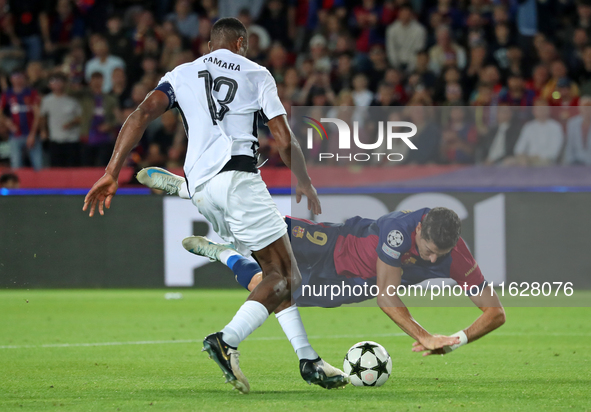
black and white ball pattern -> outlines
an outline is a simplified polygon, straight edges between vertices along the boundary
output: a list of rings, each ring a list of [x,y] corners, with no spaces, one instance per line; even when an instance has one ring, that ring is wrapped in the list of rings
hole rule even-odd
[[[366,341],[358,343],[351,347],[345,357],[344,361],[343,370],[351,378],[351,383],[355,386],[382,386],[388,379],[392,370],[392,361],[390,356],[384,347],[377,343],[372,341]]]

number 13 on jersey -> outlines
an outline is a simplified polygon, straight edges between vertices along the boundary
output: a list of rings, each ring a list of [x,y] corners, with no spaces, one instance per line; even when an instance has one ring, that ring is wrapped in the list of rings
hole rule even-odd
[[[210,114],[213,124],[217,126],[217,120],[221,121],[229,110],[228,104],[229,104],[234,100],[238,86],[237,82],[233,79],[227,77],[221,76],[214,79],[208,70],[203,70],[198,72],[198,77],[204,79],[205,92],[207,99]],[[223,99],[217,101],[220,106],[218,111],[211,91],[219,92],[223,84],[228,87],[226,95]]]

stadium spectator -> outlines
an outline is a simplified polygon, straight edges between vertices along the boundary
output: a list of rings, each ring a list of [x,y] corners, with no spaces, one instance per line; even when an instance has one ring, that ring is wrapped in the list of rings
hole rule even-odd
[[[129,63],[129,61],[132,57],[133,53],[133,49],[132,44],[123,27],[123,21],[120,15],[114,13],[107,21],[107,31],[105,34],[105,38],[108,44],[109,49],[113,55],[118,57]]]
[[[96,72],[91,74],[89,87],[78,94],[77,97],[82,108],[81,125],[81,131],[84,143],[82,146],[82,164],[85,166],[105,166],[108,162],[112,152],[114,136],[114,128],[118,125],[116,120],[118,108],[117,99],[113,96],[103,92],[103,84],[104,78],[102,72]]]
[[[122,107],[122,111],[120,119],[119,119],[121,123],[134,111],[145,98],[149,92],[150,88],[140,81],[133,86],[131,92],[130,99],[127,100],[125,105]]]
[[[247,9],[252,17],[256,20],[260,14],[263,7],[265,3],[265,0],[218,0],[217,4],[219,12],[220,13],[215,16],[220,18],[227,17],[237,17],[241,10]],[[207,8],[204,1],[203,7],[207,9]]]
[[[0,176],[0,188],[11,189],[18,189],[20,186],[20,181],[17,174],[12,173],[5,173]]]
[[[507,86],[502,89],[496,99],[499,104],[504,104],[512,106],[532,106],[533,102],[535,98],[535,94],[532,90],[526,89],[523,77],[518,73],[512,73],[507,80]]]
[[[11,158],[11,167],[16,169],[24,166],[24,153],[27,153],[30,164],[37,170],[42,169],[43,155],[42,145],[37,135],[39,120],[39,109],[40,99],[37,91],[27,86],[27,80],[24,71],[17,70],[12,73],[10,77],[12,87],[2,94],[0,100],[0,122],[5,122],[10,132]],[[4,113],[10,113],[11,117],[6,119]]]
[[[476,43],[470,50],[470,58],[468,66],[465,70],[464,73],[463,83],[466,90],[473,90],[478,83],[480,74],[484,68],[486,63],[487,51],[485,43]]]
[[[252,18],[250,12],[248,8],[243,8],[240,12],[237,17],[245,26],[249,34],[253,33],[258,35],[259,41],[259,45],[262,50],[265,50],[269,48],[271,44],[271,38],[269,34],[265,28],[257,24],[253,24]]]
[[[113,70],[112,77],[112,94],[117,98],[119,107],[126,107],[131,105],[130,101],[131,97],[131,88],[128,83],[126,74],[123,68],[118,67]]]
[[[218,1],[214,0],[201,0],[201,6],[204,10],[204,16],[209,19],[213,23],[222,16],[219,14]],[[251,0],[241,0],[237,1],[233,0],[225,0],[221,2],[222,8],[230,3],[231,3],[235,6],[240,6],[239,10],[245,7],[241,5],[248,1],[248,6],[251,6],[262,0],[249,1]],[[251,13],[256,17],[257,13]],[[232,15],[237,16],[237,12]]]
[[[553,115],[564,127],[568,119],[578,114],[577,106],[579,105],[579,97],[572,94],[572,82],[567,78],[565,77],[558,80],[556,84],[556,90],[551,95],[549,102],[550,106],[554,106]]]
[[[440,150],[442,163],[459,164],[473,163],[475,149],[478,143],[478,134],[476,128],[468,119],[467,109],[464,107],[456,106],[449,109],[449,122],[441,134],[441,143]]]
[[[47,18],[45,6],[45,3],[39,0],[19,0],[17,1],[8,1],[8,21],[9,29],[14,35],[16,46],[22,47],[26,50],[26,54],[28,61],[37,61],[41,60],[43,53],[43,46],[39,21]]]
[[[504,80],[511,74],[519,74],[526,78],[530,75],[531,71],[528,62],[524,61],[523,57],[524,53],[517,45],[512,45],[507,48],[507,54],[508,66],[506,70],[502,70]]]
[[[505,164],[511,165],[515,164],[525,166],[543,166],[555,164],[560,154],[563,144],[564,136],[562,127],[559,122],[550,117],[550,109],[545,100],[538,98],[535,102],[532,110],[534,119],[525,124],[516,143],[514,150],[515,156],[506,160]]]
[[[568,165],[591,165],[591,97],[587,96],[583,96],[580,100],[579,111],[579,115],[573,117],[568,120],[566,130],[566,142],[563,160],[563,164]]]
[[[419,85],[427,89],[430,95],[434,95],[437,79],[434,73],[429,68],[429,57],[427,51],[424,50],[417,53],[416,58],[414,63],[409,66],[414,68],[413,69],[408,78],[408,84],[411,88],[415,88]]]
[[[20,47],[21,43],[15,32],[14,27],[13,17],[8,6],[8,0],[0,0],[0,71],[7,73],[9,73],[18,68],[23,66],[25,58],[25,51]]]
[[[541,96],[546,99],[551,99],[553,94],[556,90],[558,81],[568,77],[568,73],[566,65],[560,60],[555,60],[550,67],[550,71],[551,77],[548,81],[543,88],[541,92]],[[571,92],[571,96],[575,97],[579,95],[579,90],[577,85],[573,83],[570,84]]]
[[[495,26],[495,38],[493,44],[491,48],[491,54],[497,66],[503,71],[508,69],[510,64],[508,56],[508,50],[512,43],[511,35],[511,31],[509,25],[505,23],[500,23]]]
[[[386,33],[386,47],[389,63],[394,67],[403,70],[413,70],[416,61],[415,57],[417,53],[425,48],[427,32],[423,25],[417,21],[414,17],[412,9],[409,4],[404,4],[399,8],[397,20],[388,27]]]
[[[526,82],[526,88],[533,90],[536,96],[536,97],[541,96],[543,89],[548,82],[550,75],[548,69],[543,65],[541,64],[534,67],[530,82]]]
[[[577,71],[576,71],[574,75],[574,79],[580,86],[580,91],[582,95],[591,95],[591,44],[585,46],[582,53],[581,58],[581,64]]]
[[[443,102],[443,106],[463,106],[464,104],[462,97],[463,93],[462,92],[462,88],[460,84],[456,82],[457,83],[447,83],[445,91],[445,102]]]
[[[379,29],[380,17],[382,14],[382,7],[374,0],[363,0],[360,5],[353,8],[351,13],[350,26],[353,31],[354,36],[357,38],[356,45],[356,50],[362,53],[368,53],[372,45],[384,43]]]
[[[54,11],[48,14],[46,18],[41,18],[40,22],[44,45],[45,53],[55,61],[60,61],[62,57],[67,51],[74,39],[82,39],[85,33],[85,25],[83,20],[76,12],[71,0],[58,0]]]
[[[10,167],[10,157],[11,151],[10,136],[10,132],[5,122],[0,121],[0,167]]]
[[[27,64],[26,69],[26,77],[27,77],[29,86],[36,91],[41,94],[46,94],[49,92],[48,83],[48,72],[44,68],[41,62],[36,61],[32,61]]]
[[[159,60],[159,67],[164,70],[169,71],[173,69],[175,60],[178,55],[184,51],[183,40],[179,34],[173,33],[166,37],[160,58]],[[158,66],[158,65],[153,67],[152,72],[154,72]],[[142,64],[143,67],[146,60],[145,57]],[[145,68],[142,69],[146,72]],[[146,57],[152,59],[152,57]]]
[[[98,72],[102,74],[103,78],[102,91],[105,93],[109,93],[112,88],[112,73],[115,68],[125,68],[125,62],[120,58],[116,56],[110,55],[108,45],[105,39],[101,37],[96,37],[90,46],[95,56],[86,63],[85,70],[85,75],[86,81],[90,83],[92,74]]]
[[[147,153],[143,163],[147,166],[157,166],[165,168],[168,167],[168,154],[174,142],[174,140],[179,124],[178,118],[179,114],[176,110],[169,110],[162,115],[161,120],[161,125],[146,137],[148,145],[147,149]]]
[[[191,40],[195,39],[199,33],[199,19],[196,13],[193,12],[191,2],[188,0],[177,0],[175,3],[175,11],[167,16],[168,20],[174,23],[179,33],[188,39]]]
[[[312,61],[314,69],[318,71],[325,72],[329,72],[331,68],[331,63],[330,58],[328,53],[327,44],[326,38],[320,34],[316,34],[310,39],[309,46],[310,50],[309,57]]]
[[[379,84],[377,91],[372,102],[371,101],[371,106],[380,106],[384,107],[391,106],[396,106],[400,104],[400,102],[397,97],[394,93],[394,89],[392,85],[384,81]]]
[[[84,75],[85,53],[84,48],[80,46],[74,46],[71,50],[64,58],[64,61],[60,70],[67,74],[70,82],[70,91],[79,91],[84,81]]]
[[[565,58],[568,69],[569,67],[569,72],[576,73],[580,69],[582,65],[582,61],[584,50],[589,41],[589,37],[585,29],[578,27],[573,32],[572,41],[566,45]]]
[[[381,45],[375,45],[371,47],[369,55],[370,63],[370,67],[366,72],[369,82],[369,88],[372,92],[376,91],[380,80],[385,78],[386,72],[389,68],[385,52]],[[400,83],[400,77],[397,72],[397,80],[392,82],[392,85]],[[396,70],[391,68],[390,70]]]
[[[287,60],[288,56],[287,52],[284,47],[277,43],[272,46],[268,52],[267,67],[276,80],[281,81],[285,72],[288,67],[288,62]],[[302,66],[306,63],[302,63],[301,67]]]
[[[394,98],[395,105],[404,105],[408,100],[408,96],[406,90],[404,86],[404,78],[402,72],[391,67],[385,70],[385,72],[382,80],[393,88]]]
[[[502,163],[506,158],[514,156],[514,149],[521,132],[521,123],[518,117],[510,106],[504,104],[497,107],[497,116],[495,124],[481,140],[477,153],[477,159],[489,165]]]
[[[353,57],[351,53],[346,52],[340,54],[336,59],[337,63],[335,68],[333,70],[331,76],[332,80],[331,81],[332,89],[337,93],[344,89],[352,89],[352,79],[354,74],[353,65]]]
[[[411,122],[415,124],[417,128],[417,134],[410,139],[416,146],[422,148],[419,150],[410,150],[408,155],[404,160],[404,164],[429,164],[436,163],[439,158],[439,148],[441,136],[440,130],[427,111],[430,109],[421,105],[415,105],[407,108],[407,114]]]
[[[131,37],[133,40],[134,54],[137,56],[144,55],[151,55],[156,58],[160,49],[156,46],[154,49],[154,41],[159,35],[159,28],[156,24],[153,14],[147,10],[143,10],[137,14],[137,21],[134,28],[131,33]],[[157,39],[155,44],[158,44]]]
[[[41,138],[49,140],[49,151],[50,165],[53,167],[66,167],[79,166],[80,154],[80,126],[82,111],[81,107],[77,100],[65,94],[66,84],[67,80],[64,74],[59,72],[51,75],[49,85],[52,92],[43,98],[41,104]]]
[[[449,27],[445,26],[442,26],[437,29],[436,36],[436,44],[429,49],[430,69],[436,74],[440,74],[446,67],[454,66],[462,70],[466,67],[466,53],[464,48],[453,42]]]
[[[272,39],[281,43],[284,47],[289,48],[292,46],[292,40],[295,36],[295,24],[294,19],[290,18],[290,14],[286,3],[280,0],[271,0],[266,3],[257,21],[259,25],[265,28],[271,38]],[[252,10],[250,15],[253,16]]]
[[[191,45],[191,49],[195,57],[199,57],[209,52],[208,45],[212,24],[212,23],[209,19],[204,17],[200,17],[199,32],[198,36],[192,41]],[[163,25],[166,25],[166,21]],[[166,39],[167,36],[163,37]]]
[[[361,73],[354,76],[352,83],[353,87],[352,95],[355,105],[359,107],[369,106],[373,99],[374,95],[368,88],[369,83],[366,75]]]
[[[283,87],[285,87],[284,92],[284,98],[291,102],[299,100],[301,91],[300,84],[300,80],[296,69],[292,67],[286,70],[284,77]]]

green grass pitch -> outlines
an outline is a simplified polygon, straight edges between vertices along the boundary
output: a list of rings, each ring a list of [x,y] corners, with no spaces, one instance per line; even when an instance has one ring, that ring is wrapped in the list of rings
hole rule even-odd
[[[239,291],[183,290],[182,300],[164,300],[164,290],[66,291],[0,291],[0,410],[143,411],[230,411],[234,410],[279,411],[368,411],[426,411],[591,410],[591,308],[507,308],[507,323],[498,331],[449,355],[426,357],[411,352],[411,341],[377,308],[302,309],[302,316],[314,347],[327,361],[340,368],[347,349],[360,340],[374,340],[385,346],[393,358],[393,373],[388,382],[381,388],[348,388],[329,391],[305,384],[299,375],[297,358],[273,316],[240,346],[242,367],[251,384],[251,393],[245,396],[232,391],[230,385],[225,385],[217,366],[201,351],[200,341],[206,334],[223,328],[246,297],[246,293]],[[417,320],[432,332],[450,334],[470,324],[480,312],[477,308],[413,308],[412,312]]]

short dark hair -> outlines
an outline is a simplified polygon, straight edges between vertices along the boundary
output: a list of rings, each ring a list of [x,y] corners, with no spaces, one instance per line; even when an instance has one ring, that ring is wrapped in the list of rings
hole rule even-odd
[[[20,182],[19,178],[16,174],[12,173],[9,172],[9,173],[2,174],[0,177],[0,187],[11,181],[13,182],[18,183]]]
[[[95,78],[99,78],[100,77],[101,79],[105,77],[104,76],[103,73],[99,71],[94,71],[96,72],[92,72],[91,77],[91,79]]]
[[[51,80],[56,79],[54,80],[59,80],[63,82],[67,82],[67,76],[62,72],[55,72],[51,74],[49,78]]]
[[[430,210],[421,222],[421,236],[428,241],[432,241],[439,249],[444,250],[453,248],[459,240],[461,232],[461,222],[458,216],[453,210],[443,207],[437,207]]]
[[[211,32],[211,39],[232,42],[236,41],[239,37],[247,38],[247,32],[246,28],[242,22],[236,18],[230,17],[219,19],[213,26]]]

